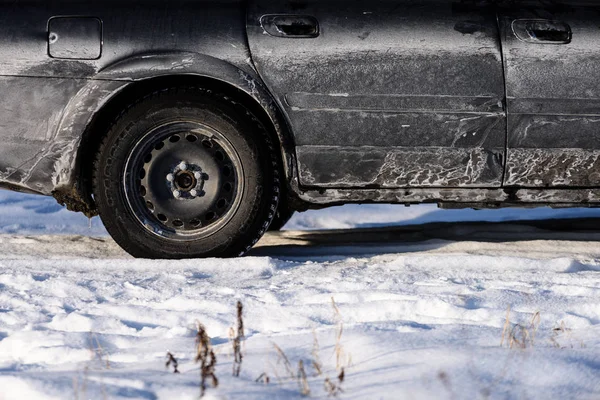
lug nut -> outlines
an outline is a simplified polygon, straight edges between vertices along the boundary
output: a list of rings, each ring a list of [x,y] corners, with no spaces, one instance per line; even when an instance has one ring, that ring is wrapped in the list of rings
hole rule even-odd
[[[179,165],[179,169],[183,171],[187,170],[187,164],[185,162],[181,162]]]
[[[200,180],[202,178],[202,174],[200,172],[196,172],[195,171],[194,176],[197,180]]]
[[[179,198],[181,195],[180,191],[176,190],[174,192],[173,190],[173,195],[175,198]]]
[[[172,174],[168,174],[166,178],[168,180],[166,181],[173,182],[174,180],[174,175]]]
[[[197,190],[194,189],[190,191],[190,195],[193,197],[197,197],[198,195],[198,194]]]

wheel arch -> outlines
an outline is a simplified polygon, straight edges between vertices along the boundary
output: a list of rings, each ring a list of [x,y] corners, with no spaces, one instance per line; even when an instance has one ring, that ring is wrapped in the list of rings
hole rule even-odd
[[[163,55],[138,57],[120,62],[98,74],[97,79],[117,84],[112,90],[89,116],[82,134],[78,138],[78,144],[74,147],[69,174],[62,174],[62,181],[56,182],[52,193],[57,200],[72,210],[82,212],[89,216],[97,214],[92,194],[92,178],[95,155],[105,134],[114,120],[125,107],[140,98],[158,90],[176,86],[196,86],[220,92],[235,99],[249,109],[264,125],[279,145],[284,177],[285,175],[288,188],[296,181],[294,141],[288,124],[283,113],[257,75],[245,72],[229,63],[210,57],[200,57],[196,55],[170,55]],[[171,66],[167,69],[156,71],[156,64]]]

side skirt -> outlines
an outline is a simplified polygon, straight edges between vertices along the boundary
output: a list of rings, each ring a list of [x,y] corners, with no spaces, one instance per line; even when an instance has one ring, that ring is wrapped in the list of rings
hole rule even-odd
[[[305,189],[298,194],[300,200],[309,204],[309,208],[317,208],[348,203],[384,203],[407,204],[437,203],[444,208],[491,208],[514,207],[538,207],[547,206],[556,208],[575,207],[600,207],[600,189],[540,189],[522,188],[486,189],[473,189],[429,188],[419,189],[412,188],[408,189]]]

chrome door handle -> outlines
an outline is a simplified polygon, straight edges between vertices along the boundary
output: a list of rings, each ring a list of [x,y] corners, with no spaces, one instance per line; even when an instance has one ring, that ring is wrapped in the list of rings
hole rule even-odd
[[[315,38],[319,36],[320,32],[319,23],[315,17],[304,15],[266,15],[261,17],[260,23],[265,32],[274,37],[291,38]]]
[[[519,40],[530,43],[547,44],[569,44],[572,40],[572,31],[570,26],[565,22],[549,20],[540,20],[522,19],[513,21],[512,26],[513,33]]]

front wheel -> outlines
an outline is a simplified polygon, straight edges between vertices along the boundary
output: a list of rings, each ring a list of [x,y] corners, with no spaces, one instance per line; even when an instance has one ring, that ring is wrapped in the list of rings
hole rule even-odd
[[[151,94],[128,108],[115,122],[106,137],[98,153],[95,165],[94,193],[100,215],[108,231],[118,244],[134,256],[146,258],[167,258],[228,257],[242,255],[259,240],[273,219],[279,198],[279,164],[269,136],[260,122],[243,106],[222,95],[198,88],[175,88]]]
[[[285,202],[280,202],[279,206],[268,230],[272,232],[281,231],[283,227],[287,224],[294,215],[295,211],[288,206]]]

